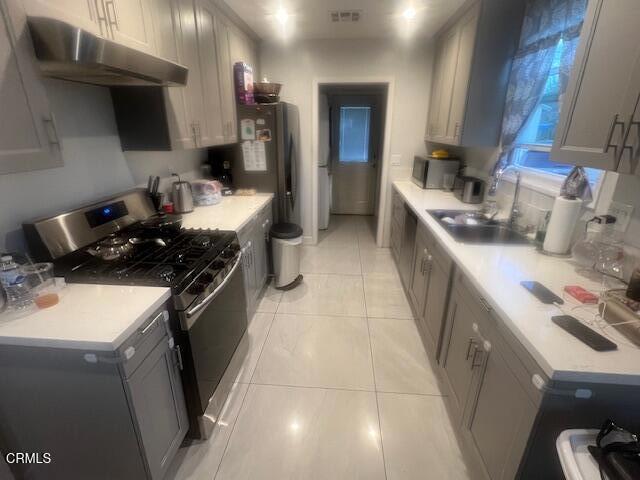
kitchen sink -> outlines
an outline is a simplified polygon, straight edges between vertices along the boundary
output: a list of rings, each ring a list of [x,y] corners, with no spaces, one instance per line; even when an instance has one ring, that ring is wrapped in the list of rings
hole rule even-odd
[[[527,237],[504,223],[486,217],[482,212],[478,211],[444,210],[427,210],[428,213],[436,219],[449,233],[455,240],[463,243],[486,244],[529,244],[530,242]]]

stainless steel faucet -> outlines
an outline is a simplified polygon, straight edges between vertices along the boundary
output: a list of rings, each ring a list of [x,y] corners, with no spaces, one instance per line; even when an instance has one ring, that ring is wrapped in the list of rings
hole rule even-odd
[[[511,164],[504,166],[500,166],[494,171],[493,180],[490,186],[488,194],[492,196],[496,194],[499,185],[505,172],[507,172],[510,168],[514,170],[516,177],[515,191],[508,221],[509,226],[512,227],[516,225],[517,220],[521,214],[518,201],[519,197],[521,182],[521,173],[515,165]]]

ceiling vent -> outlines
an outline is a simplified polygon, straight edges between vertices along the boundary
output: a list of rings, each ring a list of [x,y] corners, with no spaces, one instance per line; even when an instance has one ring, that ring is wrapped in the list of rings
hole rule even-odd
[[[331,21],[334,23],[342,22],[346,22],[351,23],[360,21],[361,11],[359,10],[347,10],[345,11],[331,11],[330,14]]]

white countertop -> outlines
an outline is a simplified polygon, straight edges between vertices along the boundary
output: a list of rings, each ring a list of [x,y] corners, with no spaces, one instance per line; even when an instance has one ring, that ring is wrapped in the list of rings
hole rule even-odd
[[[63,290],[59,304],[47,309],[39,310],[25,317],[5,322],[0,315],[0,345],[12,345],[75,348],[106,351],[115,349],[149,317],[159,307],[170,298],[170,289],[157,287],[141,287],[77,284],[70,284]],[[218,205],[198,207],[192,213],[184,214],[182,226],[186,228],[215,229],[239,231],[273,198],[273,194],[258,194],[251,196],[226,196]]]
[[[223,197],[222,201],[216,205],[195,207],[193,213],[183,214],[183,227],[190,228],[231,230],[237,232],[243,228],[253,217],[261,209],[271,201],[274,195],[269,193],[260,193],[250,196],[229,196]]]
[[[139,327],[146,321],[151,314],[170,298],[170,289],[159,287],[95,285],[81,284],[69,284],[61,291],[59,304],[37,311],[25,317],[6,321],[0,315],[0,345],[12,345],[46,347],[70,348],[105,351],[113,351]]]
[[[612,335],[618,346],[618,350],[610,352],[596,352],[552,323],[551,316],[566,314],[582,319],[593,318],[592,310],[577,309],[572,311],[573,307],[580,304],[566,300],[563,312],[555,305],[544,305],[520,285],[521,280],[537,280],[563,298],[563,286],[576,284],[596,293],[603,289],[600,284],[577,273],[575,265],[569,260],[551,257],[538,253],[533,246],[489,245],[471,245],[456,242],[440,224],[425,210],[430,209],[477,209],[479,205],[470,205],[460,202],[451,193],[438,190],[422,190],[410,181],[396,181],[393,186],[402,196],[406,202],[435,236],[509,329],[533,357],[549,378],[556,380],[640,385],[640,349],[631,345],[612,329]]]

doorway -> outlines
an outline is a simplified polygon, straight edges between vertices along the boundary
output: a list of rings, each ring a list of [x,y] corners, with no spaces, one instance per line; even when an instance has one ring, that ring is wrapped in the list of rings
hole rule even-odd
[[[382,84],[327,84],[319,85],[318,96],[318,217],[320,230],[328,229],[331,215],[358,215],[371,217],[369,223],[376,229],[377,213],[379,209],[386,108],[388,85]]]

